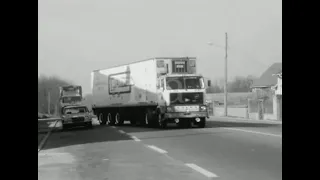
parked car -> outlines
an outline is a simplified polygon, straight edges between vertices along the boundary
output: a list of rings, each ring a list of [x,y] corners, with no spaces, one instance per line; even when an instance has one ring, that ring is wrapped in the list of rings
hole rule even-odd
[[[83,126],[90,128],[92,128],[92,116],[87,107],[86,106],[78,105],[70,105],[62,108],[62,112],[61,116],[63,129],[65,129],[70,127]]]

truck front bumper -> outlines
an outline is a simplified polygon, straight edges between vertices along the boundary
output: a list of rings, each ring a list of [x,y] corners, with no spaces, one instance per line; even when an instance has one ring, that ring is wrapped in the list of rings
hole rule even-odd
[[[165,119],[185,118],[205,118],[203,117],[209,118],[208,113],[209,112],[191,112],[187,113],[183,112],[172,112],[168,113],[169,112],[165,113],[164,118],[165,116]]]

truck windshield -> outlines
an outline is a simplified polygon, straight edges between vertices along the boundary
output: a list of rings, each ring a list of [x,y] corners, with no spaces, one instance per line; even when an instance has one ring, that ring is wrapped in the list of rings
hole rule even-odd
[[[63,97],[62,100],[63,103],[68,103],[77,102],[81,101],[81,97],[79,96],[74,96],[72,97]]]
[[[166,80],[166,89],[169,90],[187,89],[203,89],[204,87],[204,82],[202,77],[198,77],[194,76],[196,77],[167,77]]]
[[[64,114],[71,114],[84,113],[88,112],[88,109],[85,107],[71,107],[73,108],[68,108],[64,109]]]

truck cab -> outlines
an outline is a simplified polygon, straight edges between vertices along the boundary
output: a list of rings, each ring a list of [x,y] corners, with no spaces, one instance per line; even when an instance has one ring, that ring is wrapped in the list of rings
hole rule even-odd
[[[206,91],[205,90],[205,84],[203,76],[199,74],[196,74],[196,64],[194,59],[185,58],[183,59],[171,59],[171,61],[164,62],[167,69],[163,71],[159,70],[158,81],[158,97],[159,107],[161,111],[163,123],[170,123],[172,122],[184,126],[184,125],[189,126],[192,124],[196,124],[200,127],[205,127],[206,119],[209,115],[208,113],[207,106],[205,100]]]
[[[59,106],[62,107],[69,105],[81,105],[82,101],[82,87],[77,85],[67,85],[69,86],[64,86],[60,87],[59,102]]]

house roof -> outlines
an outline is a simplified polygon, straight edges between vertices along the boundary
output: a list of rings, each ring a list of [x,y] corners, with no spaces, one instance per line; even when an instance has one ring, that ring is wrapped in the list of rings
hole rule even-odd
[[[275,63],[267,69],[260,77],[260,78],[254,81],[252,85],[252,88],[257,87],[270,87],[275,85],[276,83],[277,85],[277,76],[273,76],[273,74],[278,74],[280,71],[282,74],[282,63]]]

